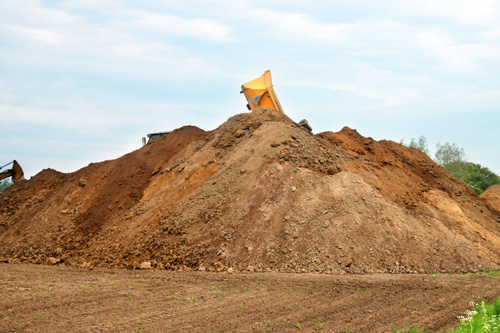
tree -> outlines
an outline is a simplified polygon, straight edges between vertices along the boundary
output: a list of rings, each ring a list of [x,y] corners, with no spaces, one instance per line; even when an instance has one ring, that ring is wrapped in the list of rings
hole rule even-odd
[[[436,146],[437,150],[435,154],[435,162],[446,169],[446,166],[451,164],[455,162],[465,162],[465,154],[463,149],[458,147],[455,143],[451,144],[446,142],[443,146],[439,141]]]
[[[500,184],[500,177],[487,168],[477,164],[466,161],[464,150],[456,145],[455,143],[451,144],[447,142],[443,145],[439,141],[436,146],[437,150],[436,151],[434,160],[438,165],[442,167],[457,179],[471,188],[475,193],[479,195],[490,186]],[[421,135],[418,141],[413,137],[408,145],[402,139],[400,143],[408,147],[412,147],[422,151],[428,155],[429,155],[429,150],[427,144],[427,139]]]
[[[472,163],[468,163],[469,165],[469,170],[470,174],[467,185],[473,189],[475,193],[479,195],[491,185],[496,185],[500,184],[500,177],[491,171],[486,167],[482,167],[481,165]]]
[[[414,138],[411,138],[411,140],[409,144],[406,144],[404,140],[405,139],[401,139],[400,143],[405,146],[408,147],[416,148],[416,149],[420,150],[428,155],[429,155],[429,150],[427,144],[427,139],[423,136],[421,136],[418,141]]]
[[[420,136],[418,142],[414,139],[416,138],[411,138],[411,143],[410,141],[409,147],[412,147],[417,149],[429,155],[429,150],[427,144],[427,140],[424,136]]]
[[[443,145],[438,142],[435,157],[435,162],[442,167],[457,179],[471,188],[475,193],[479,195],[490,186],[500,184],[500,177],[487,168],[477,164],[465,161],[464,149],[458,147],[455,143],[451,144],[447,142]]]
[[[11,182],[10,178],[5,178],[7,179],[0,180],[0,193],[1,193],[8,187],[12,185],[12,180]]]

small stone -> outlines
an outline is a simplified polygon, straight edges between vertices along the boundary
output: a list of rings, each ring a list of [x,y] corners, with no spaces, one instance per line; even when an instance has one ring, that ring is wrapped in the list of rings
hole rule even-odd
[[[52,257],[48,257],[46,261],[47,265],[55,265],[60,262],[60,260]]]
[[[139,269],[144,270],[150,270],[152,268],[151,263],[152,262],[147,261],[149,262],[142,262],[139,267]]]
[[[232,269],[231,267],[227,269],[227,273],[232,274],[233,272],[233,267]]]
[[[351,260],[353,259],[349,259],[345,262],[344,266],[346,267],[350,267],[353,261]]]
[[[77,184],[81,187],[85,187],[87,184],[87,183],[86,179],[82,177],[82,178],[79,179],[79,184]]]
[[[224,266],[221,262],[216,262],[215,265],[215,270],[218,272],[222,271],[222,269],[223,271],[225,267]]]
[[[294,186],[292,186],[291,189],[292,192],[294,192],[298,189]]]
[[[339,172],[336,166],[330,166],[327,170],[327,174],[330,175],[334,175],[338,173]]]
[[[92,265],[88,262],[85,262],[81,264],[80,267],[83,268],[88,268]]]

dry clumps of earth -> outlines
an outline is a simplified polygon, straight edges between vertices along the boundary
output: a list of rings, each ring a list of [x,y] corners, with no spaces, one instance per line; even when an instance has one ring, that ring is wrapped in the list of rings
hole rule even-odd
[[[6,189],[0,196],[0,261],[68,265],[91,268],[168,269],[183,270],[313,272],[337,274],[387,272],[391,273],[458,272],[498,269],[500,262],[500,189],[494,186],[480,197],[436,164],[423,152],[394,142],[363,137],[355,130],[345,127],[339,132],[311,133],[282,114],[270,109],[262,108],[252,112],[236,115],[214,130],[207,132],[194,126],[186,126],[117,159],[92,164],[68,175],[51,169],[44,170],[29,180]]]

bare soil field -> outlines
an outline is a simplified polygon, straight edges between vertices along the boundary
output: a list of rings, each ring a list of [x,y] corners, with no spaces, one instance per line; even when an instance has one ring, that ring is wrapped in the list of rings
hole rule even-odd
[[[390,332],[392,327],[401,328],[414,324],[431,332],[458,326],[457,316],[472,308],[468,302],[483,299],[490,302],[500,293],[500,277],[483,274],[399,274],[341,275],[264,272],[255,273],[147,271],[141,270],[113,270],[105,269],[91,270],[73,267],[24,264],[0,264],[0,332],[88,332],[111,331],[146,332],[246,332],[252,331],[269,332],[317,331],[330,332]]]

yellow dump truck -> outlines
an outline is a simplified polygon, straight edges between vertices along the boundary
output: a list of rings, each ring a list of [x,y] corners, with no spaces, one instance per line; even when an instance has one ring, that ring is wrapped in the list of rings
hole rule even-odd
[[[242,85],[240,94],[242,92],[248,101],[247,108],[252,111],[261,106],[270,108],[285,114],[275,92],[272,83],[270,70],[267,70],[263,75]],[[312,132],[312,129],[306,120],[304,119],[297,123]]]

